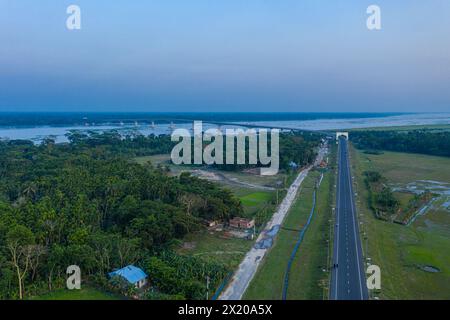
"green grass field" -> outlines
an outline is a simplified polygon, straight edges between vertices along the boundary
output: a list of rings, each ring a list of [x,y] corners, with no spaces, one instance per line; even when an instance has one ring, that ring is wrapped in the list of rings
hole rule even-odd
[[[273,192],[253,192],[239,198],[244,206],[254,207],[271,200],[273,196]]]
[[[330,217],[329,195],[332,173],[327,173],[319,190],[317,208],[312,221],[293,263],[290,275],[290,284],[288,288],[288,299],[322,299],[326,292],[328,274],[322,270],[327,268],[328,248],[327,238],[329,234],[328,225]],[[312,205],[313,186],[320,173],[312,171],[302,184],[300,192],[283,225],[278,234],[274,245],[265,258],[245,294],[243,299],[269,299],[278,300],[282,298],[283,281],[288,261],[299,235],[299,231],[306,224]]]
[[[390,182],[397,183],[406,183],[418,180],[433,180],[445,182],[450,182],[450,158],[433,156],[385,151],[382,155],[370,155],[360,153],[360,159],[365,167],[381,172]]]
[[[78,290],[59,289],[44,295],[39,296],[31,298],[31,300],[117,300],[122,299],[115,295],[111,294],[95,289],[91,287],[82,287],[82,289]]]
[[[251,218],[256,218],[258,226],[264,224],[268,221],[275,210],[276,206],[273,202],[276,197],[276,192],[263,192],[251,190],[247,189],[247,193],[245,195],[239,196],[244,209],[244,216]]]
[[[191,234],[185,237],[183,241],[192,245],[188,248],[184,247],[178,249],[178,253],[185,254],[201,257],[210,261],[214,261],[225,264],[231,268],[237,267],[247,252],[253,244],[253,241],[236,238],[221,238],[218,233],[212,234],[204,229],[203,231]]]
[[[406,208],[408,205],[410,201],[410,200],[414,198],[414,195],[410,193],[402,192],[394,192],[395,199],[396,198],[399,202],[399,204],[401,208]]]
[[[364,184],[362,173],[367,170],[378,170],[387,178],[389,183],[407,183],[419,180],[435,180],[445,182],[450,182],[450,159],[441,157],[402,153],[386,152],[381,155],[368,155],[352,148],[352,169],[356,179],[357,203],[359,218],[363,223],[361,227],[365,257],[369,257],[372,263],[381,267],[381,290],[371,294],[382,299],[450,299],[450,213],[446,210],[432,210],[419,218],[410,226],[405,226],[388,222],[377,220],[367,206],[367,191]],[[422,270],[423,266],[432,266],[441,270],[437,273],[432,273]]]

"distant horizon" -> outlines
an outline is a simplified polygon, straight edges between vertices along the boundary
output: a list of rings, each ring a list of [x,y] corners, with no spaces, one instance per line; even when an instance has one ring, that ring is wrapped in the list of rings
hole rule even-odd
[[[54,111],[46,112],[36,112],[0,112],[0,127],[54,126],[77,125],[121,125],[125,123],[139,123],[143,124],[152,122],[167,123],[185,123],[195,121],[201,121],[213,123],[264,123],[270,127],[270,123],[308,123],[316,121],[329,122],[340,122],[345,121],[349,123],[360,120],[377,122],[382,121],[376,119],[390,119],[385,121],[393,122],[404,121],[411,123],[419,121],[423,123],[450,122],[450,113],[434,112],[255,112],[174,112],[170,111],[164,112],[82,112]]]
[[[90,114],[88,113],[95,114],[151,114],[207,114],[211,113],[226,114],[366,114],[364,115],[373,114],[379,115],[384,114],[431,114],[450,113],[450,112],[438,111],[424,112],[426,111],[406,112],[401,111],[383,112],[375,112],[353,111],[283,111],[82,111],[57,111],[37,110],[35,111],[0,111],[0,114],[29,113],[29,114],[40,113],[67,114],[79,114],[83,113]]]

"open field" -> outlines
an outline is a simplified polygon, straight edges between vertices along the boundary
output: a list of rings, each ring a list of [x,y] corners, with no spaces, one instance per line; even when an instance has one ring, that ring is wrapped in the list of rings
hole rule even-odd
[[[212,232],[205,230],[192,234],[190,234],[183,239],[184,245],[177,250],[179,253],[202,257],[207,260],[214,261],[225,264],[231,268],[235,268],[243,258],[254,242],[246,239],[232,238],[225,238],[221,237],[222,232]]]
[[[254,218],[258,228],[259,227],[269,220],[276,208],[276,191],[268,192],[261,192],[259,191],[255,192],[254,191],[238,197],[242,203],[244,210],[244,217]],[[281,192],[278,193],[281,194]]]
[[[414,198],[414,196],[412,193],[400,192],[394,192],[395,199],[396,198],[399,202],[399,204],[401,208],[405,208],[408,204],[410,200]]]
[[[145,156],[133,158],[137,163],[142,164],[146,163],[150,161],[154,166],[163,165],[168,167],[172,175],[179,175],[181,172],[188,171],[197,176],[220,183],[228,187],[233,188],[240,187],[268,191],[272,191],[276,188],[287,188],[296,176],[294,172],[293,174],[280,173],[274,176],[264,176],[253,173],[238,171],[227,171],[217,170],[206,166],[190,165],[172,165],[169,154],[158,154],[160,155]]]
[[[59,289],[47,294],[31,298],[31,300],[117,300],[122,299],[115,295],[107,293],[91,287],[82,287],[82,289],[78,290]]]
[[[450,158],[425,155],[394,152],[385,151],[383,154],[379,155],[361,154],[360,158],[364,165],[364,166],[383,173],[383,174],[392,183],[406,183],[421,180],[434,180],[444,182],[450,182]]]
[[[240,199],[243,205],[252,207],[256,206],[262,202],[266,202],[271,200],[273,198],[272,197],[271,193],[265,192],[254,192],[247,195],[240,197]]]
[[[228,172],[222,171],[220,172],[230,179],[235,179],[239,181],[244,181],[251,184],[260,185],[274,188],[275,187],[290,187],[286,180],[288,175],[282,173],[272,176],[262,176],[257,174],[245,173],[247,172],[232,171]]]
[[[319,175],[319,172],[311,172],[304,182],[300,192],[283,225],[278,234],[274,245],[260,267],[244,296],[245,299],[281,299],[285,272],[289,258],[298,238],[299,232],[306,222],[312,206],[312,199],[314,183]],[[323,234],[319,231],[324,228],[324,220],[328,222],[329,216],[325,214],[328,200],[330,179],[331,174],[327,174],[323,181],[319,191],[318,208],[295,259],[291,270],[288,294],[288,299],[305,299],[314,298],[321,299],[324,294],[318,282],[327,278],[326,274],[322,271],[322,267],[326,268],[327,258],[327,244],[322,237],[328,235],[328,231]]]
[[[375,170],[381,172],[388,180],[388,184],[406,184],[421,180],[434,180],[444,182],[450,182],[450,158],[403,153],[389,152],[379,155],[369,155],[352,148],[351,152],[352,168],[356,183],[358,213],[362,222],[361,229],[365,258],[369,257],[372,263],[381,267],[381,290],[371,294],[382,299],[450,299],[450,211],[436,207],[421,216],[410,226],[405,226],[376,219],[373,214],[368,208],[367,201],[368,194],[363,181],[363,172],[367,170]],[[437,268],[439,272],[430,272],[423,270],[428,266]]]

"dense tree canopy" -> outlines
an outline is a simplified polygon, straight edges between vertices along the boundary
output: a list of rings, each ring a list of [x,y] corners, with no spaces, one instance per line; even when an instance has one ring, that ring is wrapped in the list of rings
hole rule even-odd
[[[221,189],[212,183],[184,174],[179,177],[170,177],[150,164],[141,165],[131,161],[126,157],[142,153],[158,153],[170,144],[166,137],[154,137],[119,138],[114,133],[101,135],[85,136],[73,132],[69,137],[71,144],[55,144],[50,139],[39,145],[21,141],[0,142],[0,247],[0,297],[23,297],[31,285],[44,283],[51,288],[54,281],[64,275],[66,267],[72,264],[79,265],[85,275],[102,274],[131,263],[140,262],[142,258],[168,246],[173,239],[182,238],[185,234],[201,227],[201,221],[206,218],[227,219],[242,212],[241,204],[231,193]]]
[[[132,161],[132,157],[170,152],[173,145],[169,136],[149,136],[135,135],[123,136],[113,131],[100,134],[93,132],[82,133],[73,131],[68,135],[69,143],[57,144],[49,138],[37,145],[23,140],[0,141],[0,298],[23,298],[62,286],[65,282],[66,268],[70,265],[79,265],[84,278],[104,285],[106,273],[132,263],[140,266],[156,278],[154,282],[159,291],[150,295],[177,298],[203,298],[205,294],[203,284],[205,274],[198,274],[203,270],[210,270],[208,275],[215,285],[228,272],[223,266],[169,253],[175,240],[201,228],[203,219],[218,219],[225,220],[242,213],[242,206],[239,200],[230,192],[213,183],[194,177],[187,173],[174,177],[149,163],[142,165]],[[283,163],[292,160],[304,165],[313,159],[317,137],[303,137],[295,134],[284,137],[281,153],[286,155]],[[290,147],[293,140],[297,144]]]
[[[359,149],[376,150],[385,150],[403,152],[419,153],[424,154],[450,157],[450,131],[437,132],[426,130],[414,130],[405,132],[401,131],[356,131],[351,133],[351,139]]]

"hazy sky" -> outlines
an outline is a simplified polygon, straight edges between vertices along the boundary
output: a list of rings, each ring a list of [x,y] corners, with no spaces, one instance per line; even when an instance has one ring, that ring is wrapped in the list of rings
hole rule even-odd
[[[440,0],[174,0],[0,0],[0,111],[287,111],[371,111],[450,111],[450,0]],[[369,31],[366,27],[366,8],[371,4],[380,5],[382,12],[382,31]],[[66,30],[66,7],[75,3],[81,7],[82,30],[77,31]]]

